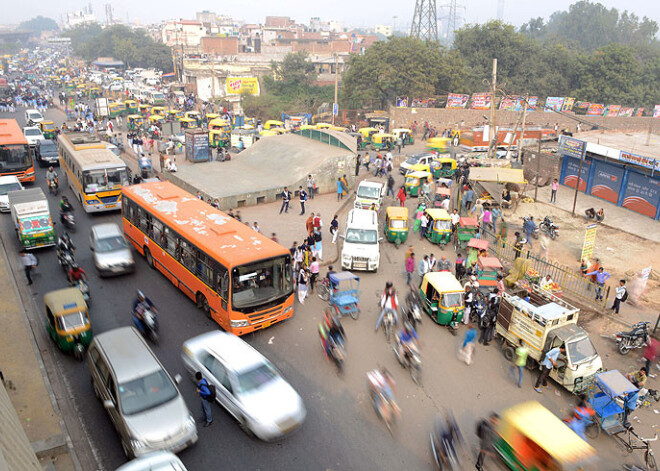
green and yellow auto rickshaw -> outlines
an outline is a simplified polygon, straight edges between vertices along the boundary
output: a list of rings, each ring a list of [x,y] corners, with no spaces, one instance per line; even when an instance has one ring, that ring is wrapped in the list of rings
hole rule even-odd
[[[82,361],[85,351],[92,339],[92,332],[88,309],[80,290],[77,286],[49,292],[44,297],[44,302],[47,321],[46,328],[51,338],[63,352],[72,352],[77,359]]]
[[[112,118],[123,115],[124,114],[126,109],[123,103],[117,102],[113,102],[108,105],[110,117]]]
[[[397,247],[407,240],[409,229],[409,212],[407,207],[389,206],[386,210],[386,215],[384,225],[384,234],[388,241],[394,243]]]
[[[427,139],[427,150],[437,152],[440,154],[449,153],[451,144],[451,139],[446,137],[435,137]]]
[[[463,287],[451,272],[429,272],[424,275],[419,290],[423,303],[423,307],[429,316],[437,323],[441,325],[449,325],[454,317],[454,322],[460,322],[464,314],[464,296],[465,292]]]
[[[589,471],[604,467],[597,465],[595,450],[581,438],[562,420],[536,401],[529,401],[511,407],[500,413],[495,429],[496,437],[494,444],[495,451],[507,468],[516,471]]]
[[[419,196],[422,186],[427,182],[433,182],[433,177],[431,173],[426,171],[414,171],[406,174],[404,186],[407,194],[410,196]]]
[[[72,91],[76,90],[77,86],[77,85],[74,81],[70,80],[65,82],[65,90],[68,91]]]
[[[394,136],[394,140],[395,144],[400,138],[402,145],[410,145],[414,144],[414,139],[412,133],[410,129],[402,128],[397,128],[392,131],[392,135]]]
[[[139,129],[144,123],[144,118],[142,115],[138,114],[132,114],[127,116],[127,127],[129,131],[134,131]]]
[[[371,144],[374,150],[391,150],[394,146],[394,137],[392,134],[382,133],[375,133],[371,135]]]
[[[151,115],[157,115],[163,117],[165,117],[166,113],[166,108],[161,106],[153,106],[151,109]]]
[[[276,120],[267,120],[264,124],[264,126],[263,126],[265,130],[276,131],[279,129],[284,129],[284,124],[282,121]]]
[[[457,226],[455,238],[455,246],[456,250],[466,247],[467,243],[473,238],[474,238],[478,230],[478,222],[476,218],[470,217],[460,217],[459,222]]]
[[[149,116],[148,121],[149,125],[155,125],[162,126],[162,125],[165,121],[165,117],[159,114],[153,114]]]
[[[149,115],[151,107],[147,104],[139,104],[138,109],[138,113],[144,117],[146,117]]]
[[[444,245],[450,242],[452,232],[451,227],[451,219],[449,214],[445,209],[439,208],[429,208],[425,210],[428,221],[427,230],[425,236],[431,242],[435,244],[440,244]]]
[[[192,118],[184,117],[179,119],[180,124],[182,129],[187,129],[198,128],[199,126],[197,120]]]
[[[213,120],[221,117],[222,116],[216,113],[206,113],[204,118],[207,123],[209,123]]]
[[[172,122],[176,121],[180,118],[183,117],[183,112],[179,110],[173,109],[169,109],[166,114],[166,121],[168,122]]]
[[[56,136],[57,129],[53,121],[43,121],[39,123],[39,126],[45,139],[50,139],[55,140]]]
[[[367,146],[371,144],[371,136],[379,132],[379,130],[373,127],[358,128],[358,132],[361,136],[361,146],[364,150]]]
[[[186,111],[185,114],[185,118],[190,119],[195,121],[196,125],[191,127],[200,127],[202,123],[202,117],[200,112],[198,111],[190,110],[192,111]]]
[[[208,125],[210,146],[218,148],[226,148],[230,146],[231,138],[231,127],[229,121],[221,118],[217,118],[210,121]]]
[[[133,114],[137,114],[139,113],[139,109],[138,104],[136,101],[132,100],[125,100],[124,103],[125,109],[125,113],[128,115]]]
[[[93,99],[98,98],[102,96],[102,93],[99,87],[92,87],[88,89],[88,96]]]

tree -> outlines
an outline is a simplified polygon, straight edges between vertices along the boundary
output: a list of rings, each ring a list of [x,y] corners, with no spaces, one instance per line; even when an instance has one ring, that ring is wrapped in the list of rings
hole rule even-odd
[[[36,33],[40,33],[44,31],[58,31],[59,29],[58,25],[53,19],[41,16],[38,16],[23,22],[19,24],[18,29],[20,30],[31,31]]]

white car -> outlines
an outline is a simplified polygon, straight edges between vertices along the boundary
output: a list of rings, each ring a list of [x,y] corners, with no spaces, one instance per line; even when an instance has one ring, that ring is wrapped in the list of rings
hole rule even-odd
[[[176,454],[166,451],[152,453],[139,458],[134,459],[116,469],[116,471],[188,471]]]
[[[301,426],[306,416],[306,410],[300,396],[289,383],[285,381],[271,363],[251,346],[235,335],[220,331],[213,331],[193,338],[184,342],[182,352],[183,365],[192,376],[198,371],[216,388],[216,399],[241,425],[243,429],[266,441],[274,440],[285,435]]]
[[[24,127],[23,129],[24,135],[28,143],[31,147],[36,147],[38,142],[44,140],[45,138],[41,130],[37,127]]]
[[[30,109],[25,111],[25,120],[28,126],[34,126],[43,121],[44,121],[43,115],[38,111],[34,109]]]
[[[19,191],[24,189],[24,188],[16,176],[10,175],[12,176],[0,176],[0,212],[10,212],[10,209],[8,196],[8,192],[13,191]]]

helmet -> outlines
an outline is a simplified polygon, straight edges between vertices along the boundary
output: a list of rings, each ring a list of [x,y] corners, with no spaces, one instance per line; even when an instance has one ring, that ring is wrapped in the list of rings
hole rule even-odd
[[[477,277],[475,275],[471,275],[470,280],[470,281],[475,282],[477,281]]]
[[[62,197],[62,201],[64,202],[68,202],[68,198],[64,195]]]
[[[77,270],[79,269],[79,265],[78,264],[74,262],[75,263],[71,263],[70,268],[73,270]]]
[[[145,299],[145,296],[141,290],[137,290],[137,295],[138,299],[143,300]]]
[[[54,170],[53,166],[50,166],[48,170],[50,172],[54,171]]]

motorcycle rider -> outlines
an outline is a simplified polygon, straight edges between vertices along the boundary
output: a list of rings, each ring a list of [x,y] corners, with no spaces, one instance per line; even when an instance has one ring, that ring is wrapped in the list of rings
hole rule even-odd
[[[141,290],[138,290],[136,299],[134,300],[132,312],[134,325],[143,335],[145,331],[144,318],[144,310],[150,309],[154,314],[156,314],[156,310],[155,306],[149,298],[145,296]]]
[[[65,214],[69,213],[74,211],[74,210],[67,197],[66,196],[62,196],[58,206],[60,214],[60,221],[64,223],[64,218]]]
[[[418,336],[413,326],[408,321],[404,321],[403,326],[398,335],[398,347],[400,358],[406,358],[413,353],[418,351],[420,346]]]
[[[396,414],[400,414],[400,410],[394,396],[395,382],[392,376],[386,368],[372,370],[366,374],[372,387],[378,394],[374,399],[377,401],[375,405],[376,409],[380,409],[381,403],[381,398],[385,401],[385,405],[389,405]]]
[[[67,275],[69,281],[71,285],[75,285],[78,281],[82,280],[83,282],[87,283],[87,277],[86,272],[75,262],[70,265]]]
[[[75,248],[68,233],[64,232],[58,239],[57,243],[58,257],[62,257],[63,254],[67,252],[73,254]]]
[[[332,340],[335,344],[343,348],[345,343],[345,332],[343,327],[339,319],[334,315],[327,311],[324,318],[326,328],[328,333],[328,338]]]
[[[58,176],[53,167],[51,166],[50,166],[46,174],[46,178],[48,185],[49,189],[52,186],[58,187]]]
[[[383,292],[380,303],[381,311],[375,329],[377,332],[381,322],[387,312],[393,312],[395,325],[398,325],[398,315],[397,311],[398,307],[398,297],[395,289],[392,282],[388,281]]]

